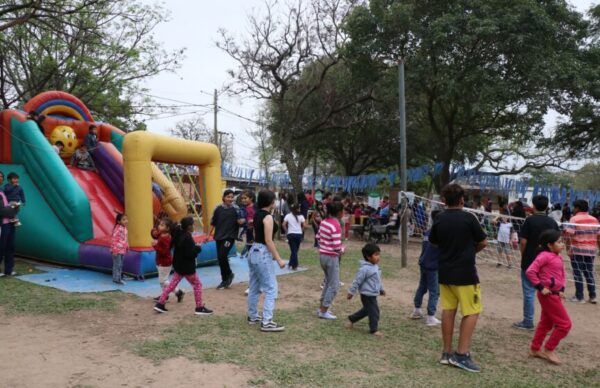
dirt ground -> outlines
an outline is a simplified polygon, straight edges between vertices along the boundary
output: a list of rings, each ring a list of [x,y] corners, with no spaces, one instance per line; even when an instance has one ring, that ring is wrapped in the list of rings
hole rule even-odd
[[[204,364],[181,358],[173,359],[157,364],[136,355],[125,344],[159,336],[165,327],[189,315],[193,310],[193,297],[189,294],[180,305],[173,305],[168,314],[158,315],[152,309],[152,301],[132,297],[126,298],[115,312],[80,311],[63,315],[22,316],[6,315],[0,309],[0,364],[2,368],[2,386],[11,387],[162,387],[166,386],[183,387],[201,386],[210,387],[235,387],[246,386],[249,380],[258,376],[258,371],[245,370],[230,364]],[[483,262],[478,265],[482,284],[484,310],[477,330],[489,330],[506,339],[506,345],[493,350],[517,359],[526,359],[526,349],[515,349],[511,345],[511,323],[520,320],[522,308],[519,274],[517,269],[495,268],[495,264]],[[570,358],[565,361],[565,367],[573,366],[600,367],[597,350],[600,346],[598,327],[600,320],[600,306],[565,303],[574,323],[572,332],[560,345],[569,350]],[[408,269],[401,270],[396,278],[384,278],[388,296],[381,299],[382,313],[388,305],[405,308],[407,316],[410,312],[418,274],[416,262],[419,244],[410,244]],[[314,279],[299,273],[279,278],[280,290],[277,308],[292,309],[307,302],[317,303],[319,296],[320,273]],[[243,314],[247,303],[243,293],[247,284],[236,284],[229,290],[217,291],[211,288],[204,293],[207,306],[215,310],[216,316],[231,313]],[[383,266],[399,266],[399,245],[383,245]],[[362,242],[350,241],[349,249],[360,249]],[[301,249],[312,249],[308,242]],[[352,279],[341,279],[348,284]]]

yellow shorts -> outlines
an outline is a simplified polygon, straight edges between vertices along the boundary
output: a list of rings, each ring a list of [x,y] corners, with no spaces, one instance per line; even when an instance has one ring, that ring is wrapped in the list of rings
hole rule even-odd
[[[481,294],[480,285],[464,285],[464,286],[440,284],[440,291],[441,305],[443,310],[456,310],[460,303],[460,307],[462,316],[478,314],[482,312]]]

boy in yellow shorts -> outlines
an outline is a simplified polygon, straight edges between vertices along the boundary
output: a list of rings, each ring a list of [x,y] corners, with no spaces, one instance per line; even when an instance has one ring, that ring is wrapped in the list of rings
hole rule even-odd
[[[442,193],[446,206],[446,210],[439,214],[434,221],[429,238],[430,243],[439,247],[439,277],[442,312],[442,326],[443,350],[440,364],[453,365],[467,371],[474,372],[480,372],[480,368],[471,358],[469,351],[471,340],[479,315],[482,311],[481,294],[478,275],[475,264],[476,253],[484,249],[487,244],[487,237],[477,219],[474,215],[463,210],[464,204],[464,192],[461,186],[456,184],[449,184],[443,188]],[[458,346],[452,353],[452,340],[456,313],[460,304],[462,318]]]

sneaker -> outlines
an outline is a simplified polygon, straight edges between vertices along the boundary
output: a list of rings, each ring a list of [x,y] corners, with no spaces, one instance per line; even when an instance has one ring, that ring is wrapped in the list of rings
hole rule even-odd
[[[468,353],[461,355],[456,352],[450,356],[449,360],[449,364],[450,364],[467,371],[477,373],[481,371],[481,368],[476,364],[475,364],[471,358],[470,353]]]
[[[184,294],[183,290],[178,290],[175,294],[177,298],[177,302],[179,303],[183,300]]]
[[[434,316],[433,315],[431,316],[428,315],[426,321],[426,326],[437,326],[441,324],[441,321],[439,320]]]
[[[156,303],[154,307],[154,310],[160,313],[166,313],[168,311],[165,306],[164,304]]]
[[[340,281],[339,284],[340,287],[342,287],[346,284],[345,283]]]
[[[419,319],[423,318],[423,315],[420,309],[415,309],[411,314],[409,317],[411,319]]]
[[[451,355],[451,354],[447,352],[443,352],[441,357],[439,361],[440,364],[445,365],[449,365],[449,359]]]
[[[223,281],[215,288],[218,290],[224,289],[226,287],[226,283],[227,282]]]
[[[578,299],[576,296],[570,299],[570,301],[574,303],[584,304],[586,303],[584,299]]]
[[[498,268],[499,268],[503,265],[501,263],[497,263],[496,266]]]
[[[232,274],[230,275],[225,283],[225,288],[230,288],[231,285],[234,279],[235,275],[234,273],[230,273]]]
[[[10,274],[10,276],[17,276],[18,274],[16,271],[12,271]]]
[[[246,297],[247,296],[249,295],[249,288],[247,288],[244,293]]]
[[[158,302],[160,298],[160,296],[153,298],[153,301]]]
[[[285,330],[285,327],[279,325],[272,321],[270,321],[266,323],[261,323],[261,327],[260,330],[264,332],[280,332]]]
[[[195,310],[195,315],[208,316],[212,315],[214,311],[207,308],[204,306],[201,307],[196,307]]]
[[[247,317],[247,323],[250,325],[254,325],[258,324],[262,322],[262,317],[258,316],[255,318],[253,318]]]
[[[329,311],[323,312],[319,311],[318,313],[318,317],[322,319],[330,320],[334,320],[337,319],[337,316],[336,316]]]
[[[123,285],[127,284],[122,280],[119,280],[118,281],[114,281],[112,282],[119,285]]]
[[[514,328],[532,331],[534,330],[534,325],[532,324],[528,324],[523,321],[518,322],[514,323],[512,325],[513,329]]]
[[[587,301],[592,304],[597,304],[597,301],[595,296],[594,298],[591,298]]]
[[[6,275],[4,273],[0,273],[0,277],[4,277]]]

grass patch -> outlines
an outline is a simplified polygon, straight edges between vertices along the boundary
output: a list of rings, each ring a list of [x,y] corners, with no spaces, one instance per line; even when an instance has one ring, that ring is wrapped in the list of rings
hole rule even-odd
[[[316,302],[305,302],[293,310],[276,310],[276,321],[286,326],[284,333],[261,333],[257,327],[247,325],[244,313],[210,317],[206,319],[187,318],[165,330],[161,339],[148,340],[135,345],[135,353],[158,362],[165,359],[181,356],[201,362],[218,363],[231,363],[259,371],[260,375],[249,383],[256,385],[297,386],[360,386],[379,387],[402,386],[456,386],[460,385],[490,387],[600,386],[600,371],[596,369],[569,369],[551,367],[538,360],[526,361],[509,353],[513,342],[519,356],[526,351],[530,337],[524,334],[510,339],[511,345],[502,335],[491,330],[477,330],[472,352],[483,368],[483,374],[472,374],[438,364],[441,346],[439,329],[425,328],[422,322],[407,320],[405,307],[382,306],[381,330],[386,334],[382,340],[368,334],[367,320],[361,321],[353,332],[344,328],[345,316],[358,308],[358,303],[342,303],[345,286],[338,296],[335,311],[341,319],[331,322],[320,320],[315,317]],[[305,277],[308,283],[313,283],[322,275],[314,251],[301,251],[300,263],[309,270],[295,276]],[[359,252],[350,252],[343,258],[342,271],[344,280],[353,277],[361,257]],[[383,269],[385,276],[399,275],[402,270],[397,262],[386,261],[384,256]],[[280,252],[285,260],[287,253],[281,246]],[[493,350],[504,349],[504,353]]]
[[[7,314],[61,314],[79,310],[99,310],[108,311],[116,309],[122,295],[117,292],[89,294],[79,294],[69,293],[49,287],[42,286],[23,281],[12,277],[1,277],[0,282],[0,305]],[[35,269],[31,263],[16,260],[15,269],[19,274],[42,272]],[[28,272],[30,267],[32,271]]]

